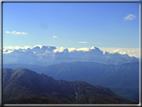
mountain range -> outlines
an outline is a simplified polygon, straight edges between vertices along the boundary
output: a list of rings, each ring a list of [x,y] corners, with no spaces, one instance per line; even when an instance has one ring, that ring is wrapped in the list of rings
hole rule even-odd
[[[137,103],[126,99],[118,95],[113,92],[108,88],[100,86],[92,85],[86,82],[80,81],[70,81],[60,80],[56,80],[52,77],[48,76],[44,74],[39,74],[33,71],[26,69],[19,69],[15,70],[9,69],[3,69],[3,104],[137,104]]]
[[[139,59],[135,57],[131,57],[126,54],[113,53],[109,53],[106,51],[103,55],[103,51],[96,47],[89,49],[89,51],[79,51],[75,50],[70,52],[68,49],[65,49],[61,52],[57,51],[56,53],[55,51],[57,48],[53,46],[42,46],[41,48],[38,46],[37,46],[33,48],[23,49],[3,49],[3,64],[28,64],[41,65],[43,66],[55,64],[62,62],[68,62],[81,61],[94,62],[106,64],[112,64],[119,65],[125,63],[138,62],[139,60]]]
[[[105,52],[105,53],[98,48],[96,47],[92,48],[87,51],[77,51],[79,50],[70,51],[67,49],[62,50],[64,51],[57,51],[56,52],[57,48],[53,46],[43,46],[41,47],[37,46],[33,48],[23,49],[4,49],[3,54],[3,68],[8,68],[16,70],[25,68],[36,72],[40,74],[42,74],[42,73],[46,75],[51,76],[57,80],[64,79],[62,80],[71,81],[84,81],[94,86],[94,85],[98,85],[109,88],[114,92],[119,95],[130,100],[132,100],[136,102],[139,102],[139,59],[135,57],[131,57],[126,54],[112,53]]]
[[[35,71],[38,73],[42,74],[43,73],[49,76],[51,76],[57,80],[64,79],[62,80],[73,81],[77,81],[75,80],[81,81],[85,81],[93,85],[99,85],[110,88],[111,90],[120,95],[130,100],[135,100],[133,101],[139,102],[139,64],[138,62],[132,63],[126,63],[121,65],[105,64],[98,63],[94,62],[82,62],[79,61],[75,62],[65,62],[57,64],[45,66],[24,64],[4,64],[3,67],[4,68],[18,69],[25,68]]]

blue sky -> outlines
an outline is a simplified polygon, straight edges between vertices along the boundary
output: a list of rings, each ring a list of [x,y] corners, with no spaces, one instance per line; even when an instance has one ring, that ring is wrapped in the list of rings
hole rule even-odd
[[[19,47],[27,46],[44,45],[49,46],[64,47],[69,48],[74,47],[72,48],[91,47],[93,46],[98,47],[103,47],[110,48],[108,47],[119,48],[139,48],[139,3],[4,3],[3,6],[3,47],[10,46],[21,46]]]

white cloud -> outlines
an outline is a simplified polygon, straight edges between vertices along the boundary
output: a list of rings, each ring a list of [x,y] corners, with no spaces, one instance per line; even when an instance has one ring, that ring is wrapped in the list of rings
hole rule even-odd
[[[132,20],[136,18],[137,17],[132,14],[130,14],[123,19],[125,20]]]
[[[32,48],[29,46],[24,46],[24,50],[25,49],[31,48],[30,49]]]
[[[89,43],[87,42],[77,42],[80,43]]]
[[[79,49],[75,49],[78,51],[89,51],[89,48],[77,48]]]
[[[3,51],[3,54],[7,54],[13,52],[15,50],[10,49],[9,51],[8,49],[6,53],[5,51],[7,50]]]
[[[104,54],[106,51],[110,53],[117,53],[117,52],[121,54],[127,54],[132,57],[133,56],[139,58],[140,53],[138,52],[140,52],[139,48],[113,48],[109,47],[111,48],[101,47],[97,47],[102,51],[103,51]],[[32,47],[28,46],[21,47],[17,46],[13,47],[11,46],[7,46],[6,48],[5,46],[3,50],[5,53],[9,53],[16,49],[16,50],[19,49],[28,49],[28,48],[32,49]],[[90,49],[94,49],[94,46],[90,48],[85,47],[83,48],[67,48],[68,50],[69,52],[76,51],[90,51]],[[65,49],[67,49],[64,47],[56,47],[58,48],[53,50],[54,53],[59,52],[61,52]],[[41,48],[43,47],[40,45],[36,45],[33,47],[39,46]],[[4,51],[8,50],[8,52],[6,52]]]
[[[11,31],[13,32],[6,31],[6,33],[14,34],[21,35],[26,35],[29,34],[25,32],[21,32]]]
[[[32,49],[32,47],[28,46],[21,47],[17,46],[14,47],[10,46],[6,46],[8,47],[4,47],[3,51],[10,49],[10,50],[14,50],[17,49],[15,50],[22,49],[28,49],[28,48]]]
[[[42,46],[43,45],[36,45],[33,47],[39,46],[41,50]]]
[[[67,48],[69,52],[76,51],[91,51],[89,49],[91,48],[85,48],[87,47],[83,48]],[[65,49],[67,49],[63,47],[59,47],[56,49],[52,51],[56,53],[57,52],[61,52]]]
[[[16,31],[12,31],[14,32],[10,32],[12,33],[16,33]]]
[[[62,47],[57,47],[57,49],[55,49],[52,51],[56,53],[57,52],[61,52],[66,48]]]
[[[15,34],[19,34],[26,35],[29,33],[23,32],[15,32]]]
[[[133,56],[138,58],[139,56],[139,51],[140,53],[139,48],[108,48],[100,47],[100,50],[102,50],[104,54],[107,50],[107,52],[112,53],[116,53],[117,52],[121,54],[127,54],[132,57]]]
[[[78,49],[74,48],[68,48],[68,51],[71,52]]]
[[[11,33],[8,31],[6,31],[6,33]]]
[[[57,38],[57,36],[53,36],[53,38]]]
[[[110,53],[117,53],[118,52],[120,54],[127,54],[132,57],[133,56],[139,58],[139,48],[111,48],[97,47],[102,51],[103,51],[104,54],[106,51]],[[70,52],[75,51],[90,51],[90,49],[94,49],[94,46],[90,48],[85,47],[83,48],[68,48],[69,53]],[[66,48],[62,47],[61,48],[55,49],[54,52],[58,52],[56,51],[61,52]]]

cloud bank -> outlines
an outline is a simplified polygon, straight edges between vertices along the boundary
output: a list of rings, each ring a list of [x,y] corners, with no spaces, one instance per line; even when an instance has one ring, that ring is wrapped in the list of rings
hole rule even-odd
[[[11,34],[22,35],[26,35],[29,34],[25,32],[21,32],[11,31],[13,32],[6,31],[6,33]]]
[[[10,49],[13,50],[24,49],[28,49],[28,48],[32,49],[32,47],[28,46],[21,47],[17,46],[13,47],[11,46],[7,46],[3,48],[3,51]]]
[[[100,48],[103,52],[107,52],[106,51],[110,53],[117,53],[117,52],[121,54],[127,54],[132,57],[133,56],[139,58],[140,53],[139,55],[140,49],[138,48],[108,48],[100,47]]]
[[[140,49],[138,48],[113,48],[109,47],[111,48],[101,47],[97,47],[102,51],[103,51],[104,54],[106,51],[110,53],[114,53],[127,54],[132,57],[133,56],[139,58],[140,53],[139,55]],[[70,48],[60,47],[55,47],[57,48],[53,50],[54,53],[59,52],[61,52],[65,50],[63,49],[68,49],[68,52],[79,51],[84,51],[82,52],[89,51],[91,50],[89,49],[94,49],[94,46],[89,48],[88,47],[78,48],[72,48],[74,47]],[[42,45],[35,45],[34,47],[26,46],[22,47],[16,46],[14,47],[10,46],[4,47],[3,52],[4,50],[4,53],[8,53],[9,52],[9,53],[16,49],[16,50],[21,49],[26,49],[30,48],[31,49],[37,46],[40,46],[38,47],[42,48]],[[9,49],[11,50],[7,52],[5,52],[7,50]]]

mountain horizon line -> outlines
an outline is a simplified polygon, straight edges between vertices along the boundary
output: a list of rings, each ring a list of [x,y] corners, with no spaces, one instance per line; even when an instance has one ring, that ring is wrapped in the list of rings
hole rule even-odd
[[[88,47],[76,48],[70,47],[72,48],[64,47],[49,46],[43,45],[34,45],[34,47],[28,46],[21,47],[17,46],[13,47],[11,46],[7,46],[3,47],[3,54],[7,54],[12,52],[16,50],[25,50],[37,48],[40,49],[52,48],[54,53],[58,52],[69,51],[67,52],[81,51],[86,52],[94,49],[98,49],[102,51],[104,55],[106,53],[113,54],[117,54],[117,53],[122,55],[126,55],[126,54],[131,57],[134,57],[139,58],[139,48],[128,48],[130,49],[126,48],[115,48],[111,47],[109,48],[105,47],[107,48],[101,47],[95,47],[97,46]]]

